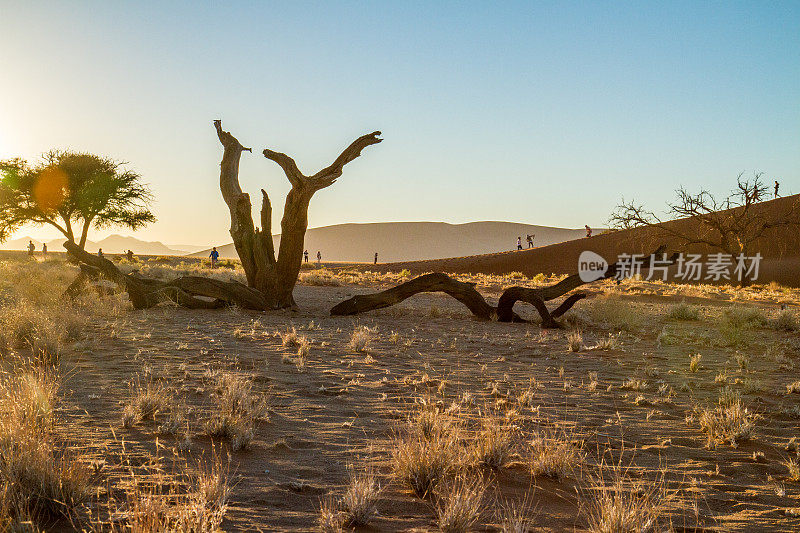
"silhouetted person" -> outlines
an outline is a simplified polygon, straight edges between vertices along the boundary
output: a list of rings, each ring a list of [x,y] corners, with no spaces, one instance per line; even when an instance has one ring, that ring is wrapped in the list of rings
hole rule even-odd
[[[29,256],[32,257],[34,256],[35,246],[32,242],[33,241],[29,240],[28,251]]]
[[[133,252],[129,249],[126,253],[126,257],[129,262],[133,262],[134,256]]]
[[[591,237],[592,233],[592,229],[587,225],[585,225],[586,235],[587,238]]]
[[[317,254],[316,254],[318,265],[319,266],[321,266],[321,262],[322,256],[321,251],[318,250]]]
[[[42,248],[42,254],[45,259],[47,256],[47,247],[46,243],[43,243]]]
[[[217,251],[216,247],[213,247],[211,252],[209,256],[211,259],[211,268],[214,269],[218,260],[219,256],[219,252]]]
[[[521,240],[521,236],[518,236],[517,241],[517,250],[521,250],[523,249]]]
[[[378,252],[375,252],[374,257],[374,264],[377,264],[378,260]]]
[[[779,194],[778,192],[779,190],[779,182],[777,181],[775,181],[774,186],[774,197],[777,198]]]
[[[97,256],[101,258],[105,257],[104,256],[103,253],[102,248],[99,248],[98,253],[97,251]]]
[[[305,263],[308,263],[309,258],[309,254],[308,250],[306,250],[303,252],[304,258]]]

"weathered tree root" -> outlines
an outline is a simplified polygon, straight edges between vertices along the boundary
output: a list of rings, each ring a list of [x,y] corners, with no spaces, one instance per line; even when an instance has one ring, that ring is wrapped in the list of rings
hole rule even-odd
[[[197,276],[185,276],[167,282],[144,277],[136,273],[124,274],[109,260],[88,253],[73,243],[67,241],[64,245],[70,255],[81,263],[81,273],[64,294],[68,297],[74,297],[80,289],[80,285],[91,279],[98,279],[100,274],[115,283],[127,292],[135,309],[147,309],[166,302],[173,302],[181,306],[192,309],[214,309],[234,305],[253,310],[265,310],[269,308],[263,295],[258,291],[238,282],[229,282]]]
[[[463,303],[478,319],[506,322],[527,322],[513,311],[514,304],[519,300],[533,305],[541,317],[542,328],[562,328],[556,320],[587,295],[583,293],[576,293],[569,296],[553,312],[548,309],[545,302],[559,297],[586,283],[576,274],[571,275],[556,284],[538,289],[519,287],[510,287],[503,292],[496,307],[490,306],[475,288],[475,284],[457,281],[442,272],[423,275],[404,283],[381,292],[365,295],[357,295],[334,306],[331,310],[331,315],[353,315],[394,305],[416,294],[424,292],[443,292]],[[615,263],[610,265],[605,273],[595,281],[616,277],[622,266]],[[642,263],[642,270],[649,270],[653,257],[664,255],[665,246],[661,246]],[[677,253],[669,258],[670,264],[676,261]]]

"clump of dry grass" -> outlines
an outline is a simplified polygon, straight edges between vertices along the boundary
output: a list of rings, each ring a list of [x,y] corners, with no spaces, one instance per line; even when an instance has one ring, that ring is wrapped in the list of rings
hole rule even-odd
[[[403,437],[396,441],[392,454],[392,464],[395,476],[410,487],[418,497],[424,498],[432,494],[438,485],[459,470],[462,464],[462,451],[459,445],[459,428],[440,415],[426,415],[419,419],[418,426],[411,425]]]
[[[474,460],[478,465],[487,467],[496,470],[502,469],[507,465],[514,453],[515,443],[513,430],[501,420],[495,417],[488,417],[483,420],[483,427],[477,435],[472,445],[471,450]]]
[[[786,385],[787,393],[788,394],[796,393],[800,393],[800,380],[793,382]]]
[[[376,331],[365,326],[357,326],[352,333],[348,346],[352,349],[358,352],[364,352],[372,340],[374,340]]]
[[[671,306],[668,311],[668,317],[671,319],[685,321],[695,321],[700,319],[700,308],[694,305],[688,304],[683,300],[682,302]]]
[[[266,404],[261,396],[253,392],[253,381],[240,375],[229,373],[220,373],[217,377],[216,389],[214,395],[214,406],[210,420],[206,424],[206,432],[209,436],[229,439],[234,450],[246,449],[252,440],[256,422],[266,415]]]
[[[655,480],[631,479],[619,465],[610,467],[601,465],[599,474],[593,478],[586,508],[588,530],[592,533],[659,533],[672,530],[668,520],[665,516],[666,505],[669,499],[663,474]],[[611,474],[606,473],[610,470]]]
[[[123,427],[130,427],[144,420],[154,420],[159,413],[177,411],[173,405],[173,396],[161,381],[154,380],[150,377],[145,378],[144,383],[138,375],[130,384],[130,398],[123,411]]]
[[[727,404],[712,408],[701,408],[697,410],[697,417],[701,430],[707,435],[709,447],[714,447],[719,443],[727,443],[736,448],[737,441],[749,439],[755,426],[756,416],[750,412],[742,403],[739,398],[729,400]]]
[[[57,402],[58,380],[49,373],[35,369],[15,375],[5,375],[0,380],[0,526],[4,529],[22,520],[47,521],[60,517],[73,517],[77,515],[79,507],[89,495],[90,473],[75,453],[67,452],[55,436],[55,409]]]
[[[724,310],[722,314],[723,322],[726,326],[735,329],[750,329],[766,325],[767,320],[762,311],[756,307],[740,305],[735,305]]]
[[[591,300],[589,307],[589,313],[593,321],[611,328],[629,331],[634,331],[640,328],[643,320],[642,314],[631,302],[627,302],[616,296],[612,295]]]
[[[320,503],[320,508],[317,519],[317,524],[321,533],[339,533],[343,531],[344,518],[342,512],[333,497],[329,496],[322,499]]]
[[[149,470],[154,473],[149,476],[139,475],[128,457],[126,463],[128,472],[125,481],[125,503],[111,513],[117,518],[109,524],[97,524],[95,529],[115,532],[130,531],[138,533],[185,532],[210,533],[221,531],[220,526],[227,510],[231,489],[228,480],[227,468],[223,468],[215,454],[211,467],[200,465],[196,474],[190,474],[185,470],[175,479],[164,471],[159,463],[149,464]]]
[[[448,483],[446,487],[439,490],[436,507],[437,517],[437,524],[442,532],[449,533],[467,533],[479,519],[483,511],[483,499],[485,491],[485,484],[482,478],[478,476],[472,476],[462,473]]]
[[[788,479],[794,482],[800,482],[800,456],[794,457],[796,458],[789,457],[781,463],[787,468],[788,474]]]
[[[776,330],[790,332],[797,331],[800,327],[800,322],[796,313],[788,309],[784,309],[779,312],[772,325]]]
[[[377,513],[376,505],[381,489],[374,471],[368,469],[363,472],[351,474],[347,489],[341,500],[341,509],[343,517],[343,524],[347,526],[366,526]]]
[[[500,524],[502,533],[530,533],[533,529],[533,518],[534,510],[530,502],[531,494],[527,494],[525,498],[521,501],[513,502],[505,502],[501,504],[500,510],[501,522]]]
[[[583,347],[583,338],[581,330],[575,330],[570,332],[567,336],[567,340],[568,348],[570,352],[579,352]]]
[[[301,346],[306,339],[298,334],[295,327],[290,328],[292,329],[288,329],[283,332],[279,333],[283,347],[294,348]]]
[[[557,479],[569,477],[577,469],[582,465],[585,456],[582,450],[574,444],[570,434],[565,431],[554,431],[549,433],[536,435],[530,444],[531,448],[530,468],[533,475],[542,475]]]
[[[690,356],[690,360],[689,367],[690,372],[695,373],[699,370],[700,366],[700,362],[702,358],[702,355],[698,353]]]

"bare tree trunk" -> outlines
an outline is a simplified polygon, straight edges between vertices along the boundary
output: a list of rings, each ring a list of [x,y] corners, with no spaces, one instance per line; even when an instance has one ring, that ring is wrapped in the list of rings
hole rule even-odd
[[[302,175],[292,157],[267,149],[263,151],[264,156],[280,165],[293,187],[287,195],[281,226],[281,238],[277,260],[272,239],[271,218],[271,203],[266,191],[262,189],[261,230],[257,229],[252,221],[250,196],[241,190],[238,177],[239,160],[242,152],[251,150],[243,147],[235,137],[221,129],[221,121],[216,120],[214,124],[219,138],[224,148],[220,174],[220,185],[223,197],[229,208],[231,217],[231,234],[250,286],[262,292],[270,308],[296,308],[292,293],[300,270],[308,221],[307,213],[311,199],[315,192],[332,184],[341,176],[343,166],[359,156],[364,147],[381,142],[379,131],[362,136],[349,145],[330,166],[311,176]]]

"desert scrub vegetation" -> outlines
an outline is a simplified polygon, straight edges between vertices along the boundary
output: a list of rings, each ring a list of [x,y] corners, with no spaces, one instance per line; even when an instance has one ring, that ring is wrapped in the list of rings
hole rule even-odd
[[[57,436],[56,427],[59,422],[56,417],[59,383],[56,377],[48,371],[34,369],[19,369],[19,373],[3,375],[0,379],[0,530],[14,530],[21,522],[30,521],[39,524],[59,518],[76,518],[82,504],[89,497],[91,474],[77,454],[70,452]]]
[[[356,326],[352,332],[348,346],[353,350],[357,352],[364,352],[367,348],[369,344],[376,336],[377,332],[375,328],[371,328],[361,325],[363,326]]]
[[[727,443],[736,448],[738,440],[749,440],[755,427],[756,415],[750,412],[743,404],[740,398],[736,397],[727,398],[720,406],[712,407],[696,408],[696,417],[701,429],[707,435],[707,446],[712,449],[721,443]]]
[[[136,376],[129,385],[129,400],[124,406],[122,418],[123,426],[127,428],[145,420],[155,420],[158,414],[176,411],[173,405],[174,398],[162,381],[153,379],[150,375],[144,377]]]
[[[253,391],[253,384],[252,380],[240,375],[226,372],[219,372],[216,377],[216,383],[213,394],[213,404],[210,418],[206,423],[205,433],[210,436],[230,440],[233,450],[242,450],[248,447],[253,438],[256,423],[267,415],[266,404],[263,398]]]
[[[633,302],[625,301],[620,297],[613,295],[609,295],[590,300],[588,307],[589,316],[593,322],[604,327],[617,330],[634,331],[638,330],[641,326],[643,321],[643,316],[641,311]]]
[[[568,348],[570,352],[579,352],[583,347],[583,338],[581,330],[574,330],[567,334],[567,342]]]
[[[124,488],[124,502],[112,497],[107,506],[110,516],[115,518],[109,523],[103,523],[98,518],[93,525],[96,531],[151,533],[166,532],[184,532],[213,533],[221,530],[220,526],[227,510],[232,489],[228,480],[228,467],[223,465],[216,452],[212,453],[211,465],[199,463],[196,472],[192,472],[184,463],[177,475],[168,473],[157,458],[151,458],[151,464],[147,464],[148,475],[144,475],[134,464],[127,452],[123,450],[123,465],[126,473],[120,483]]]
[[[690,321],[695,321],[700,319],[700,309],[698,306],[687,304],[684,300],[683,302],[671,306],[668,311],[668,317],[673,320]]]
[[[777,315],[772,325],[776,330],[790,332],[797,331],[800,327],[798,317],[796,313],[788,309],[783,309]]]
[[[574,441],[571,434],[565,430],[553,430],[536,434],[530,443],[530,470],[534,476],[540,475],[557,479],[569,477],[583,464],[585,457],[583,450]]]
[[[471,451],[474,460],[477,465],[496,470],[502,469],[508,464],[515,452],[515,437],[514,430],[502,419],[490,415],[482,420],[482,427],[476,436],[472,444]]]
[[[439,484],[455,475],[463,466],[463,452],[460,441],[461,427],[446,415],[432,408],[425,408],[418,416],[411,419],[402,435],[396,438],[392,452],[392,465],[395,476],[418,496],[424,498],[431,496]]]
[[[481,476],[476,476],[466,473],[462,473],[438,489],[436,509],[437,517],[437,524],[440,530],[445,533],[467,533],[482,515],[484,506],[483,502],[486,486]]]
[[[335,500],[331,497],[322,500],[318,518],[318,524],[321,531],[326,532],[342,532],[344,527],[352,527],[367,526],[372,519],[378,514],[377,503],[381,490],[376,473],[372,469],[368,468],[358,473],[351,469],[349,481],[345,492],[339,500]]]
[[[670,499],[663,475],[659,475],[656,480],[632,479],[621,465],[607,465],[602,462],[598,469],[598,473],[590,478],[590,488],[584,490],[587,502],[585,512],[588,529],[591,533],[659,533],[673,530],[670,521],[666,515],[666,506]]]

